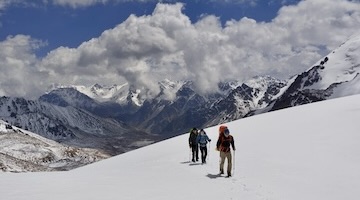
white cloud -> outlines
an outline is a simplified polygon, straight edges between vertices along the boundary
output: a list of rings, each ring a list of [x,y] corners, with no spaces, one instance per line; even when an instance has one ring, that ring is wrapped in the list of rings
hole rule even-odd
[[[206,16],[193,24],[187,16],[182,13],[183,4],[158,4],[152,15],[144,16],[131,16],[125,21],[112,29],[104,31],[101,36],[85,42],[76,48],[61,47],[51,52],[41,61],[36,60],[31,53],[31,49],[17,50],[18,54],[24,54],[27,59],[16,59],[21,63],[28,59],[32,68],[28,73],[39,71],[48,74],[47,78],[43,78],[42,84],[34,84],[41,87],[45,84],[57,83],[64,84],[91,84],[95,83],[110,84],[118,83],[125,79],[134,87],[143,88],[147,92],[143,95],[156,95],[159,91],[157,82],[166,78],[173,80],[187,79],[195,81],[198,90],[204,92],[216,90],[218,81],[232,79],[245,80],[256,75],[268,74],[282,78],[287,78],[308,68],[324,55],[342,43],[352,34],[357,32],[360,25],[360,3],[343,0],[314,0],[303,1],[296,5],[284,7],[280,10],[277,17],[270,22],[258,22],[252,19],[244,18],[238,21],[229,21],[223,28],[219,20],[214,16]],[[4,56],[0,58],[0,63],[10,58]],[[16,74],[14,70],[6,75]],[[16,69],[25,69],[24,65]]]
[[[42,45],[41,41],[33,40],[28,36],[20,35],[16,36],[10,36],[6,38],[6,40],[0,42],[0,72],[1,70],[0,77],[0,95],[17,96],[35,96],[39,95],[39,88],[44,87],[43,83],[48,84],[50,80],[46,80],[47,74],[36,68],[38,61],[35,56],[35,55],[30,52]]]

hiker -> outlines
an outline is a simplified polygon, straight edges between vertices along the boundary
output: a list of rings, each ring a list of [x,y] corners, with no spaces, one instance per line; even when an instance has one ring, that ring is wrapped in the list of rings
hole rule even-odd
[[[226,127],[223,128],[218,130],[222,132],[220,132],[218,140],[216,146],[216,148],[219,152],[220,150],[220,160],[221,158],[220,165],[220,174],[224,174],[224,167],[225,159],[227,159],[227,174],[229,178],[231,176],[232,164],[232,156],[230,147],[230,145],[235,152],[234,138],[230,135],[229,129]]]
[[[191,129],[189,139],[189,147],[191,148],[192,152],[192,162],[195,162],[195,158],[197,162],[199,159],[199,150],[197,141],[198,131],[196,128],[192,128],[194,129]]]
[[[200,148],[202,163],[203,164],[207,163],[206,162],[207,152],[207,143],[210,142],[211,142],[211,138],[210,140],[206,133],[203,129],[201,129],[197,137],[197,143],[199,144]]]

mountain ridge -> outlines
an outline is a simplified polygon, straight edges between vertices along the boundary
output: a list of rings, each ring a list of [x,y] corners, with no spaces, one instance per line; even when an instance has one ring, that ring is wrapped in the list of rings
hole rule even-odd
[[[106,118],[94,115],[85,110],[71,106],[60,106],[40,101],[27,100],[22,98],[8,97],[2,97],[0,100],[0,118],[5,121],[13,125],[36,133],[44,137],[63,143],[79,147],[96,148],[106,151],[110,154],[114,155],[128,151],[137,147],[133,146],[133,142],[138,142],[143,141],[147,143],[156,141],[157,136],[138,130],[123,123],[110,118]]]
[[[27,131],[11,125],[1,120],[0,121],[0,138],[1,142],[0,147],[0,171],[11,172],[25,172],[48,171],[58,171],[69,170],[105,159],[111,156],[99,150],[84,148],[78,148],[65,145],[42,137],[37,134]]]
[[[123,102],[112,107],[110,105],[116,102],[108,102],[106,106],[104,102],[94,104],[85,102],[80,104],[80,107],[97,115],[100,113],[95,110],[116,110],[121,112],[106,117],[112,117],[118,120],[123,121],[131,126],[136,126],[147,132],[163,135],[163,138],[175,136],[178,132],[185,132],[191,127],[205,127],[224,122],[229,119],[237,119],[243,117],[249,111],[266,106],[267,102],[275,95],[284,84],[284,82],[268,76],[258,76],[244,84],[237,81],[230,81],[219,84],[219,90],[214,90],[214,93],[205,95],[197,93],[192,82],[188,81],[174,82],[167,80],[159,82],[159,86],[162,90],[154,99],[141,99],[135,100],[132,91],[127,92],[128,97],[122,97],[122,99],[128,99],[128,102]],[[67,98],[67,93],[75,88],[81,88],[86,91],[94,91],[94,87],[84,89],[84,86],[69,86],[69,91],[65,91],[62,95],[61,90],[66,90],[64,86],[60,89],[56,89],[40,97],[40,100],[52,103],[52,95],[60,93],[58,102],[65,101],[75,107],[79,106],[72,100]],[[170,99],[164,98],[164,93],[175,94],[174,98]],[[242,92],[248,84],[252,87],[249,92]],[[232,105],[232,107],[222,114],[217,112],[224,109]],[[230,114],[233,109],[238,110],[237,114]],[[247,98],[247,96],[252,96],[241,104],[243,98]],[[91,107],[86,107],[87,104],[96,105]],[[97,88],[105,88],[102,86],[97,86]],[[133,102],[144,102],[140,104]],[[111,87],[117,87],[116,85]]]
[[[270,110],[275,110],[324,100],[351,95],[358,94],[360,93],[360,89],[357,83],[359,78],[360,68],[360,43],[360,33],[351,37],[337,48],[321,59],[312,67],[288,81],[288,87],[286,91],[272,103]]]

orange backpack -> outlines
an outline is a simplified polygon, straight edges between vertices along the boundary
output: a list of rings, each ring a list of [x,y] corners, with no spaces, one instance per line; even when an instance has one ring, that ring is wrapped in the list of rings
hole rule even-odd
[[[223,134],[226,129],[227,129],[229,128],[225,125],[221,125],[219,128],[219,136],[220,138],[221,134]]]
[[[227,128],[228,129],[226,125],[221,125],[219,128],[219,134],[218,141],[222,141],[223,137],[221,136],[224,136],[224,132]],[[217,146],[216,150],[219,151],[220,150]]]

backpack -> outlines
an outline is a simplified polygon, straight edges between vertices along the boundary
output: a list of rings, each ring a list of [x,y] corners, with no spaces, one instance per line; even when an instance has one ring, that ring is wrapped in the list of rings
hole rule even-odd
[[[224,130],[228,130],[228,127],[225,125],[221,125],[219,128],[219,138],[222,134],[223,136],[223,133],[226,131]]]
[[[221,125],[219,128],[219,135],[218,139],[217,146],[216,150],[221,151],[227,152],[230,151],[230,146],[231,140],[233,140],[232,136],[226,137],[224,133],[225,133],[229,134],[229,130],[227,126],[225,125]]]
[[[207,137],[205,130],[204,133],[201,133],[201,132],[198,134],[197,141],[200,145],[200,146],[205,147],[207,145],[208,141],[211,141],[208,136]]]

